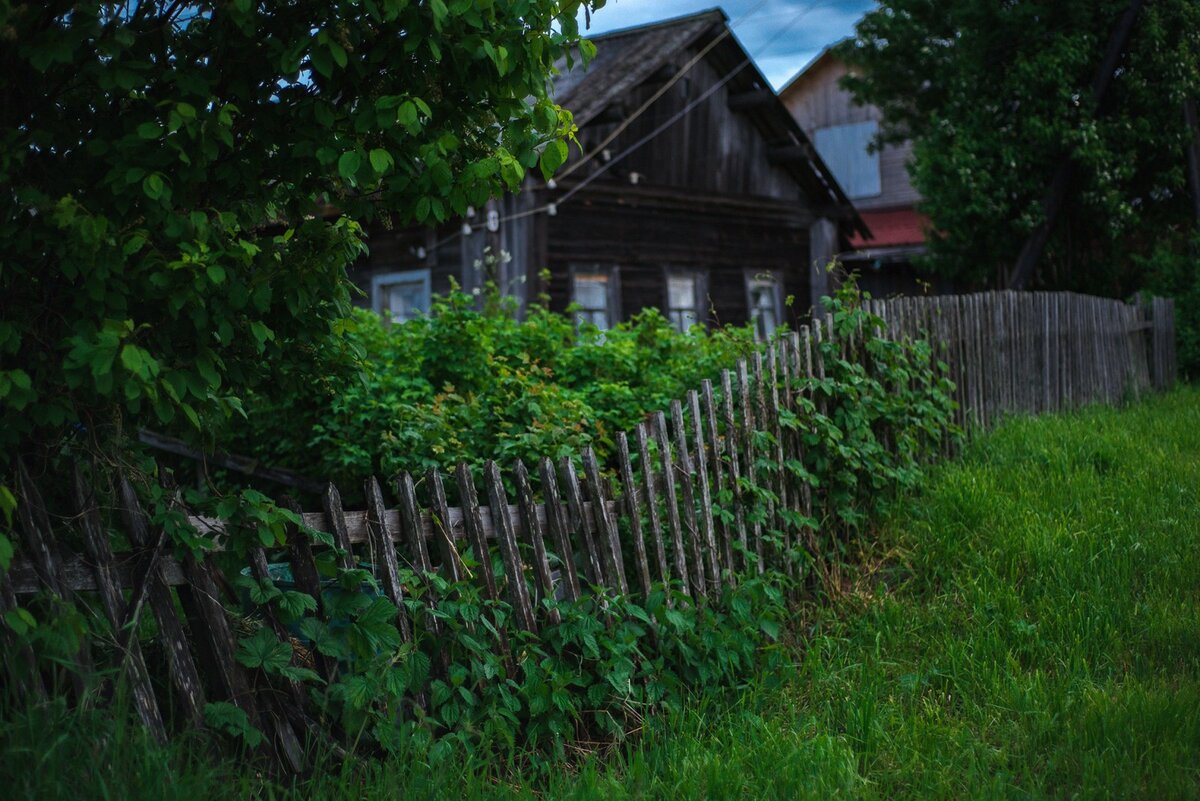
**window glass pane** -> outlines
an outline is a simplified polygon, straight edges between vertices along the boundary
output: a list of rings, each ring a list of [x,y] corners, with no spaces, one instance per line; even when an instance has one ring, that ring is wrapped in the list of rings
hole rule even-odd
[[[683,309],[694,310],[696,305],[695,277],[688,275],[674,275],[668,277],[668,305],[671,310],[679,310]]]
[[[874,120],[861,123],[828,127],[816,130],[814,138],[814,144],[820,156],[850,199],[872,197],[881,194],[881,180],[879,152],[868,152],[868,147],[877,133],[878,125]]]
[[[581,306],[577,316],[578,322],[590,322],[602,330],[608,330],[610,326],[609,311],[609,298],[608,275],[601,273],[576,273],[573,284],[573,301]]]
[[[574,286],[574,301],[587,309],[607,308],[607,276],[591,274],[576,275]]]
[[[773,334],[778,326],[780,315],[780,310],[778,306],[778,294],[775,282],[768,278],[753,278],[748,280],[748,290],[751,319],[755,322],[758,335],[765,338]]]
[[[393,321],[402,322],[412,319],[429,311],[431,301],[429,289],[428,273],[416,272],[402,277],[397,276],[394,280],[384,280],[377,284],[377,307],[381,313],[390,317]]]

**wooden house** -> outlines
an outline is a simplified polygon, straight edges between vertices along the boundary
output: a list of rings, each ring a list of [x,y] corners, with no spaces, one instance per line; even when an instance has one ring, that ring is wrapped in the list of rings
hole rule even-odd
[[[574,113],[580,143],[553,182],[529,177],[520,193],[497,199],[468,219],[434,230],[375,231],[370,238],[370,256],[354,271],[375,309],[402,319],[428,308],[429,294],[449,290],[452,278],[469,291],[488,275],[523,304],[544,293],[556,311],[578,303],[578,317],[606,328],[646,307],[657,307],[677,325],[756,322],[764,335],[792,314],[805,314],[825,274],[814,268],[868,230],[804,133],[730,31],[725,13],[715,10],[594,37],[597,55],[587,68],[564,69],[555,81],[555,100]]]
[[[835,55],[836,47],[826,49],[784,85],[778,94],[862,216],[872,235],[853,234],[848,248],[837,255],[848,268],[859,271],[862,286],[878,296],[952,290],[942,281],[923,274],[914,267],[913,260],[924,253],[928,220],[917,208],[922,197],[913,186],[907,167],[912,153],[912,143],[888,144],[877,150],[869,147],[879,131],[882,113],[875,105],[855,103],[852,95],[840,86],[840,79],[847,74],[848,66]]]

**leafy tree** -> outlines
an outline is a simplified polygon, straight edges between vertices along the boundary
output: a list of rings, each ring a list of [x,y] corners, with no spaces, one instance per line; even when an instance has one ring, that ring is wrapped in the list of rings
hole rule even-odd
[[[1039,285],[1121,295],[1139,287],[1141,278],[1130,270],[1132,253],[1145,253],[1166,232],[1189,225],[1190,202],[1185,177],[1187,132],[1182,113],[1184,99],[1200,91],[1200,5],[1192,0],[1156,0],[1143,5],[1113,81],[1099,108],[1092,101],[1091,88],[1114,26],[1130,0],[1035,0],[1001,3],[985,0],[885,0],[857,26],[857,36],[840,53],[857,70],[845,83],[860,101],[877,104],[884,112],[883,140],[914,139],[913,177],[938,236],[930,237],[930,267],[970,285],[1003,284],[1027,236],[1043,218],[1043,197],[1055,168],[1067,156],[1078,165],[1068,199],[1040,265]]]
[[[8,453],[61,444],[64,434],[105,440],[147,420],[192,437],[209,436],[241,408],[241,399],[252,387],[301,390],[306,375],[341,357],[351,289],[344,268],[364,248],[362,224],[383,214],[404,222],[442,221],[499,192],[516,188],[528,168],[550,172],[564,160],[573,120],[547,96],[547,85],[557,59],[592,55],[574,20],[580,7],[600,7],[604,0],[165,0],[0,2],[0,305],[0,451]]]

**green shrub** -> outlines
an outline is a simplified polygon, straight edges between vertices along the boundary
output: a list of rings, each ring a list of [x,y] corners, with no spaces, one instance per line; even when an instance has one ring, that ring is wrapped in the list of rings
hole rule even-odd
[[[1200,378],[1200,256],[1200,235],[1193,235],[1189,242],[1180,242],[1178,237],[1165,237],[1150,256],[1136,261],[1138,268],[1144,271],[1144,285],[1150,293],[1175,299],[1177,357],[1180,376],[1191,379]]]
[[[435,301],[431,314],[400,324],[388,324],[373,312],[359,311],[344,324],[345,335],[360,359],[340,375],[313,379],[310,391],[271,398],[260,394],[247,402],[248,418],[228,444],[230,450],[256,455],[267,463],[337,483],[352,493],[368,475],[390,476],[401,470],[417,472],[433,466],[451,468],[461,461],[477,465],[490,458],[508,466],[516,459],[556,458],[591,445],[602,459],[613,451],[615,433],[631,429],[647,412],[661,409],[752,350],[755,341],[750,327],[677,332],[657,310],[648,310],[604,333],[589,326],[578,332],[568,318],[533,305],[523,320],[517,320],[510,305],[492,298],[479,310],[474,296],[457,291]]]

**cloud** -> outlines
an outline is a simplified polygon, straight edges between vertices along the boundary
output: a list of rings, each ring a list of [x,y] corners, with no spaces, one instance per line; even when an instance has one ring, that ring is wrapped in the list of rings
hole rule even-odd
[[[854,23],[875,4],[870,0],[728,0],[721,4],[734,27],[735,34],[769,80],[778,88],[821,51],[824,47],[852,34]],[[592,15],[591,33],[595,34],[698,12],[714,7],[714,0],[608,0],[607,5]]]

